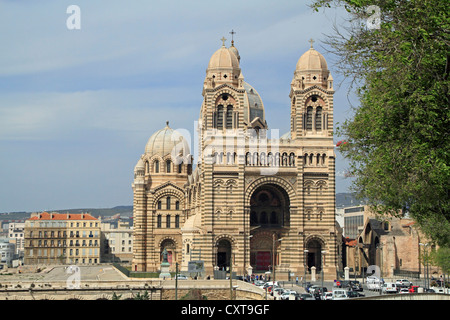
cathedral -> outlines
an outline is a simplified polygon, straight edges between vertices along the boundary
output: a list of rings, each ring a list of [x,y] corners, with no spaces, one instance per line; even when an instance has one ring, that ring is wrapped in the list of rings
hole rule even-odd
[[[134,170],[133,192],[134,240],[132,271],[159,272],[164,251],[171,270],[188,271],[189,261],[203,261],[205,274],[213,275],[214,270],[231,270],[240,275],[270,271],[295,273],[299,277],[313,268],[335,279],[338,260],[337,232],[335,222],[335,156],[333,138],[333,80],[325,59],[313,46],[299,58],[295,66],[290,92],[290,131],[282,135],[271,129],[265,116],[265,107],[257,90],[245,81],[240,65],[240,55],[232,40],[229,48],[225,44],[226,39],[222,38],[222,46],[212,54],[208,64],[202,90],[203,99],[197,125],[198,141],[198,159],[194,159],[188,143],[180,133],[170,128],[169,123],[150,137]]]

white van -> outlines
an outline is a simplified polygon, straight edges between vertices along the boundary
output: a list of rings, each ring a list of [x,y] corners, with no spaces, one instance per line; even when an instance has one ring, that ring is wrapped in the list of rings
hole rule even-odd
[[[367,289],[376,291],[380,290],[380,285],[382,282],[379,278],[372,276],[368,276],[366,280]]]
[[[382,285],[382,293],[397,293],[397,287],[396,283],[387,282]]]
[[[332,300],[337,300],[348,299],[347,292],[346,290],[342,289],[334,289],[332,293]]]

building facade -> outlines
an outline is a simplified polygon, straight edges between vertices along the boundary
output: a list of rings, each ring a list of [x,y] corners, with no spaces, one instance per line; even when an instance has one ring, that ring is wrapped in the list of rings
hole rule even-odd
[[[21,222],[22,223],[16,222],[11,222],[8,226],[8,237],[10,240],[10,242],[15,244],[15,254],[19,257],[23,257],[24,255],[24,245],[25,241],[24,234],[25,223]]]
[[[16,256],[15,251],[15,244],[10,242],[9,239],[5,238],[0,238],[0,264],[4,264],[8,267],[10,267],[12,263]]]
[[[333,138],[333,79],[323,56],[312,47],[293,64],[294,74],[290,88],[290,131],[280,136],[277,130],[269,129],[263,102],[257,90],[246,82],[240,67],[240,55],[233,42],[228,48],[224,44],[212,55],[207,67],[202,93],[203,98],[198,123],[198,156],[193,170],[193,157],[185,139],[168,125],[151,136],[135,168],[133,185],[134,201],[134,236],[133,269],[137,271],[157,271],[160,267],[162,253],[165,248],[173,270],[177,262],[182,270],[187,270],[189,261],[200,260],[204,263],[206,273],[212,274],[213,270],[233,268],[239,275],[272,270],[302,274],[314,266],[318,271],[323,268],[325,275],[335,277],[337,263],[337,235],[335,220],[335,158]]]
[[[67,213],[52,213],[45,212],[41,213],[33,213],[29,220],[25,220],[25,251],[24,264],[95,264],[100,262],[100,223],[98,219],[86,213],[77,214]]]
[[[104,222],[101,223],[101,262],[112,262],[131,263],[133,255],[133,231],[128,222],[120,221],[120,220],[115,224]]]

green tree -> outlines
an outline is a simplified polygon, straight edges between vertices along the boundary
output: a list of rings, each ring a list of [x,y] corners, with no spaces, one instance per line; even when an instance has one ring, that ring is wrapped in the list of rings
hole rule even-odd
[[[350,170],[355,178],[352,187],[359,197],[366,199],[379,213],[404,214],[406,210],[427,235],[440,246],[450,247],[449,184],[450,180],[449,159],[450,134],[449,83],[449,0],[316,0],[310,5],[318,12],[319,8],[345,7],[350,17],[345,26],[337,27],[334,34],[328,35],[324,43],[337,58],[337,69],[345,78],[349,79],[359,98],[359,105],[353,108],[354,115],[337,130],[337,134],[345,138],[348,143],[339,148],[349,162]],[[366,24],[379,18],[380,25]],[[369,11],[370,6],[375,6],[376,11]]]
[[[450,272],[450,248],[446,247],[440,247],[439,249],[432,253],[432,256],[433,264],[441,268],[443,273],[445,274],[449,274]]]

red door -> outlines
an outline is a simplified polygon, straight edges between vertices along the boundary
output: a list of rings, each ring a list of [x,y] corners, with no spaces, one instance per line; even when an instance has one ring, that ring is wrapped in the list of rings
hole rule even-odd
[[[271,265],[271,256],[270,251],[258,251],[256,257],[256,269],[264,271],[265,270],[269,270],[269,265]]]

